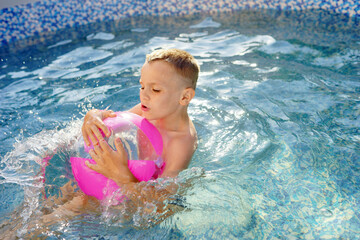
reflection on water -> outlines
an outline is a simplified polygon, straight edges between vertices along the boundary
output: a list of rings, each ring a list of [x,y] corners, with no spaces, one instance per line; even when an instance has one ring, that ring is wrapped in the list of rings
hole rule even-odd
[[[79,236],[84,238],[96,236],[127,238],[202,238],[206,239],[323,238],[354,238],[360,234],[359,206],[359,105],[359,32],[352,22],[342,25],[343,31],[332,31],[336,16],[329,16],[315,25],[310,21],[299,21],[316,18],[316,13],[292,14],[240,12],[226,15],[196,16],[185,20],[173,19],[160,19],[152,26],[141,20],[128,28],[110,32],[94,30],[81,39],[64,39],[41,50],[35,48],[24,56],[2,55],[0,65],[0,139],[2,143],[0,173],[0,222],[5,223],[16,208],[19,232],[26,232],[30,219],[42,214],[44,190],[48,198],[62,193],[59,188],[72,179],[68,158],[73,142],[80,136],[81,117],[87,109],[109,107],[114,110],[126,110],[138,102],[138,80],[145,55],[155,49],[176,47],[189,51],[199,60],[201,71],[196,96],[189,109],[199,134],[199,146],[189,169],[183,172],[176,181],[187,185],[178,192],[182,199],[174,201],[183,208],[157,225],[149,224],[155,217],[145,213],[153,207],[133,208],[126,206],[119,212],[106,209],[100,217],[88,214],[70,221],[53,224],[47,233],[67,238]],[[46,155],[51,157],[44,177],[42,169]]]

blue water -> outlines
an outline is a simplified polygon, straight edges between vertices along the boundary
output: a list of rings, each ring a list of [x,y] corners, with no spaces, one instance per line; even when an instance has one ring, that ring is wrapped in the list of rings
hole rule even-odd
[[[157,217],[142,213],[142,209],[135,209],[126,220],[107,210],[101,216],[89,214],[78,219],[56,223],[41,234],[51,239],[64,238],[179,239],[354,239],[360,237],[360,158],[360,118],[360,29],[356,21],[322,12],[258,12],[245,11],[221,15],[199,15],[180,18],[140,19],[122,22],[95,24],[76,34],[74,30],[65,31],[33,47],[18,49],[13,46],[1,48],[0,72],[0,221],[3,225],[10,219],[16,219],[14,230],[20,236],[28,231],[27,227],[31,220],[42,215],[44,192],[48,197],[60,195],[59,187],[73,179],[68,161],[72,144],[80,134],[81,119],[89,108],[109,108],[117,111],[126,110],[139,101],[138,79],[145,55],[155,49],[175,47],[190,51],[197,59],[202,67],[195,98],[192,102],[189,111],[199,133],[199,145],[189,169],[182,173],[176,181],[188,184],[181,190],[182,204],[187,207],[157,224],[149,224],[149,219]],[[43,183],[41,158],[52,155]],[[5,232],[9,228],[0,225],[0,231]]]

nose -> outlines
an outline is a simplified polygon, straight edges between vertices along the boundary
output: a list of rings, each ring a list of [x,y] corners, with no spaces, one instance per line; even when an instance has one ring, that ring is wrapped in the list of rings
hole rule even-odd
[[[140,89],[140,98],[144,100],[149,100],[149,94],[147,90],[146,89],[142,89],[141,91]]]

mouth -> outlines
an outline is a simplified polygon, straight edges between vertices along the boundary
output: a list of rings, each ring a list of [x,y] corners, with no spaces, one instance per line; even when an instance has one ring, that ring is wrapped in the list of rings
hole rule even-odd
[[[145,105],[141,104],[141,108],[143,111],[147,111],[150,109]]]

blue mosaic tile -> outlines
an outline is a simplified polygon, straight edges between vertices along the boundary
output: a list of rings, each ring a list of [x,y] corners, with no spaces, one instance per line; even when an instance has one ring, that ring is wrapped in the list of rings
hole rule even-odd
[[[360,18],[360,1],[358,0],[276,0],[200,0],[196,1],[190,0],[138,0],[130,2],[122,0],[46,0],[37,2],[31,4],[21,5],[0,10],[0,44],[3,45],[19,40],[49,32],[54,32],[61,29],[84,25],[90,23],[115,20],[132,16],[139,16],[148,15],[155,16],[184,15],[206,12],[212,13],[234,11],[244,9],[268,9],[291,10],[299,11],[309,9],[320,9],[345,15],[352,18]]]

